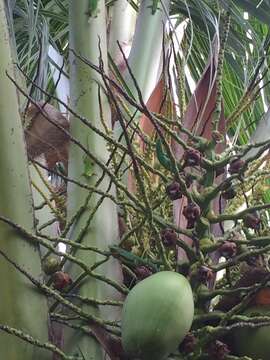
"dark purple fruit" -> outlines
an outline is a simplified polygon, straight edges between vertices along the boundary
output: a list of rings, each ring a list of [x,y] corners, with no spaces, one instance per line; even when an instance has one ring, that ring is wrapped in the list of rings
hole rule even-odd
[[[258,230],[260,228],[261,220],[256,214],[247,214],[244,219],[244,225],[249,228],[256,230]]]
[[[182,342],[179,347],[179,351],[185,354],[188,354],[193,352],[197,343],[197,339],[192,333],[188,333]]]
[[[182,196],[181,187],[180,189],[180,184],[178,182],[174,181],[166,187],[166,193],[171,200],[173,201],[181,198]]]
[[[138,266],[135,270],[135,272],[139,280],[142,280],[148,277],[148,276],[152,275],[152,271],[148,268],[145,266]]]
[[[200,215],[200,210],[197,205],[193,203],[190,203],[184,207],[183,212],[184,217],[187,219],[187,229],[193,228]]]
[[[192,149],[187,149],[189,150],[185,150],[183,157],[184,161],[184,166],[190,166],[192,167],[200,165],[201,159],[201,154],[198,150]]]
[[[241,159],[236,159],[234,160],[230,163],[229,168],[228,170],[230,174],[235,174],[239,173],[242,169],[245,163],[245,161]]]
[[[224,343],[218,340],[214,340],[216,341],[212,341],[208,346],[207,352],[209,356],[209,360],[224,360],[230,352],[230,351],[227,345]]]
[[[219,251],[220,255],[226,258],[227,259],[232,257],[236,255],[237,249],[237,247],[235,243],[228,241],[226,241],[220,246]]]
[[[176,233],[173,229],[169,228],[166,228],[162,230],[160,234],[161,236],[162,242],[165,247],[170,247],[175,246],[177,241],[178,237]]]

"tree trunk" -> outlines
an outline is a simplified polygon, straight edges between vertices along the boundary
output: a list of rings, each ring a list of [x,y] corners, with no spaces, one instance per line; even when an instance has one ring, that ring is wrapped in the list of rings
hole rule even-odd
[[[98,66],[99,52],[99,40],[105,68],[107,70],[106,26],[105,19],[105,6],[102,0],[98,1],[98,10],[90,16],[89,9],[89,2],[85,0],[81,1],[70,0],[70,48],[94,63]],[[71,230],[70,239],[78,241],[78,236],[81,230],[85,229],[84,235],[80,241],[87,246],[96,246],[102,249],[108,249],[109,245],[115,244],[118,238],[118,227],[116,205],[106,197],[87,226],[88,220],[100,197],[93,193],[86,208]],[[71,107],[79,114],[85,117],[96,126],[104,130],[102,126],[98,94],[99,87],[97,83],[101,80],[97,73],[84,64],[72,54],[70,61]],[[92,159],[88,158],[79,147],[71,143],[69,158],[69,177],[94,186],[102,174],[101,169],[93,163]],[[109,155],[104,140],[84,125],[75,117],[71,117],[71,134],[102,162],[106,163]],[[96,360],[103,359],[102,349],[97,341],[77,331],[67,330],[65,336],[65,348],[70,355],[79,354],[79,348],[86,358]],[[77,289],[80,295],[99,299],[112,298],[116,291],[104,282],[88,276],[81,283]],[[68,183],[68,219],[72,217],[85,202],[90,192]],[[117,262],[111,260],[98,267],[94,272],[116,279],[120,279],[120,269]],[[105,258],[93,252],[82,250],[74,254],[90,266]],[[110,128],[110,111],[108,103],[101,89],[101,103],[104,120]],[[77,266],[69,263],[66,269],[74,279],[82,272]],[[100,308],[83,305],[83,310],[93,313],[97,316],[101,316]],[[105,175],[98,188],[106,192],[110,179]],[[110,308],[106,314],[114,318],[119,316],[118,312]],[[113,186],[109,193],[114,193]],[[86,163],[88,170],[86,175]]]
[[[0,170],[1,176],[0,199],[0,214],[21,225],[29,231],[33,231],[34,221],[31,190],[30,186],[27,160],[23,135],[23,131],[19,111],[18,99],[15,87],[7,77],[6,72],[14,78],[13,65],[9,40],[9,35],[5,13],[4,1],[0,0],[0,85],[4,92],[0,97]],[[46,299],[34,288],[32,284],[5,259],[1,257],[0,264],[1,298],[0,315],[0,323],[23,331],[42,341],[48,341],[48,312]],[[40,256],[39,249],[36,245],[30,243],[7,225],[0,222],[0,249],[11,259],[30,273],[34,278],[39,279],[41,274]],[[0,331],[0,344],[1,358],[13,360],[47,360],[52,358],[52,354],[33,346],[13,336]]]

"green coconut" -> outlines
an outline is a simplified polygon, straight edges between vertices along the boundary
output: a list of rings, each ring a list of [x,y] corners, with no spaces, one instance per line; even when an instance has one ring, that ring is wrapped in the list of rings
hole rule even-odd
[[[234,343],[234,347],[236,351],[239,356],[246,356],[250,357],[255,360],[270,360],[270,326],[262,326],[264,327],[252,328],[242,328],[236,329],[233,333]],[[249,308],[242,314],[249,316],[270,316],[270,305],[263,305]]]
[[[159,360],[166,359],[171,352],[175,351],[178,346],[189,331],[193,320],[194,312],[194,304],[192,291],[189,282],[184,276],[174,272],[168,271],[162,271],[151,276],[138,283],[129,293],[124,303],[122,315],[122,342],[125,352],[132,358],[146,360]]]

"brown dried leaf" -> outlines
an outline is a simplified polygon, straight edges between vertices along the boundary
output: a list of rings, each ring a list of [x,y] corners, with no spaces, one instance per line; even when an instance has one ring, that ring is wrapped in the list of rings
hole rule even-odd
[[[57,162],[63,161],[67,169],[68,155],[68,149],[69,139],[67,135],[52,123],[53,122],[60,126],[67,131],[69,130],[69,123],[66,117],[58,110],[53,106],[40,100],[37,105],[31,104],[28,109],[26,115],[30,124],[25,131],[25,135],[28,157],[32,159],[36,158],[43,154],[47,161],[48,168],[53,168]],[[48,121],[47,116],[52,122]]]
[[[163,108],[162,104],[164,96],[165,89],[165,85],[163,76],[161,76],[161,77],[153,91],[146,105],[149,111],[153,112],[162,113]],[[140,120],[140,128],[143,133],[151,137],[154,133],[155,129],[151,121],[143,114]],[[145,144],[141,138],[141,147],[144,151],[145,149]]]

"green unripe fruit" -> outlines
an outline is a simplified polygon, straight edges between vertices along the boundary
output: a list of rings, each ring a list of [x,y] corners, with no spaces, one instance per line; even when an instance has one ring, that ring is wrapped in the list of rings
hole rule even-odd
[[[174,272],[168,271],[162,271],[153,275],[138,283],[131,291],[127,297],[124,304],[122,316],[122,341],[123,347],[128,356],[135,359],[148,360],[162,360],[167,358],[169,354],[175,350],[184,338],[190,329],[193,320],[194,310],[194,304],[192,291],[189,282],[184,276]]]
[[[239,356],[247,356],[255,360],[269,360],[270,356],[270,326],[262,326],[264,327],[252,328],[246,328],[236,329],[233,333],[234,343],[234,347],[236,351]],[[260,306],[252,307],[246,310],[242,315],[251,316],[270,316],[270,305]]]
[[[206,250],[210,247],[214,245],[214,244],[213,240],[208,237],[206,237],[202,238],[199,242],[201,252],[202,251]]]
[[[51,275],[56,272],[60,270],[60,259],[57,258],[53,256],[48,256],[43,263],[42,268],[43,266],[43,270],[46,275]]]

